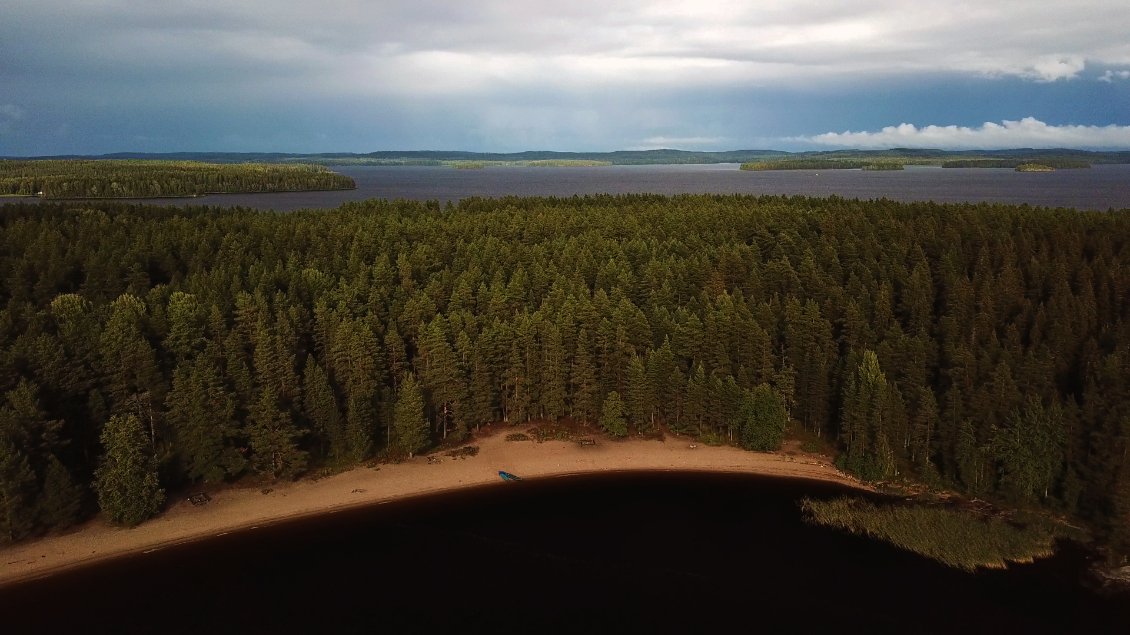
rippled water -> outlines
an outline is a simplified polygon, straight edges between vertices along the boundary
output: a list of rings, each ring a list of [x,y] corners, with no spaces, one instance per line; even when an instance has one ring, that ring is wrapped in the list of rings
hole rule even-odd
[[[603,193],[652,193],[670,195],[688,193],[780,194],[821,196],[834,195],[860,199],[886,198],[903,201],[1026,203],[1043,206],[1098,210],[1130,208],[1130,165],[1101,165],[1088,169],[1064,170],[1048,173],[1018,173],[1011,169],[910,167],[903,171],[813,170],[752,172],[739,170],[737,164],[689,165],[611,166],[594,168],[493,168],[466,170],[443,167],[367,167],[333,168],[356,179],[356,191],[218,195],[189,199],[159,199],[151,202],[180,205],[204,204],[231,205],[286,211],[304,208],[333,208],[344,202],[372,198],[453,201],[472,196],[566,196]]]

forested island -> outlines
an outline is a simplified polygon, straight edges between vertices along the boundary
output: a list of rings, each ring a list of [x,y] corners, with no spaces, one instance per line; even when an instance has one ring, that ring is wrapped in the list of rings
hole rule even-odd
[[[133,159],[112,160],[108,159],[77,160],[0,160],[0,196],[37,196],[49,199],[75,199],[193,197],[208,194],[329,190],[352,189],[356,186],[352,179],[319,165],[250,163],[226,164],[201,162]]]
[[[1058,169],[1083,169],[1091,167],[1091,163],[1083,160],[1053,156],[1033,156],[1020,159],[999,159],[979,158],[942,161],[941,167],[946,168],[1013,168],[1019,171],[1033,171],[1019,169],[1028,166],[1042,166],[1046,171]]]
[[[777,449],[786,431],[833,444],[841,467],[869,481],[908,479],[1085,520],[1113,550],[1130,551],[1130,249],[1130,215],[982,204],[952,205],[790,197],[625,195],[558,198],[465,199],[457,205],[373,199],[332,210],[279,214],[241,209],[148,207],[116,203],[9,205],[1,208],[3,277],[0,316],[0,536],[9,541],[74,523],[100,509],[112,520],[132,525],[160,511],[167,492],[247,478],[270,481],[454,443],[484,423],[571,419],[599,424],[612,437],[666,430],[750,449]]]
[[[436,165],[453,167],[459,169],[482,169],[490,167],[563,167],[567,168],[576,167],[605,167],[613,164],[608,161],[569,159],[547,159],[545,160],[502,161],[461,160],[457,161],[435,161]]]
[[[747,171],[804,170],[860,169],[870,171],[898,171],[904,169],[904,163],[898,160],[885,159],[871,160],[847,159],[836,159],[790,159],[750,162],[741,164],[739,169]]]

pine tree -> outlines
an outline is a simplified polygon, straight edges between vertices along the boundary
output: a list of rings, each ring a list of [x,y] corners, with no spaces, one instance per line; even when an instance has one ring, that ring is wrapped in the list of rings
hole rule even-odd
[[[26,457],[6,438],[0,435],[0,537],[5,541],[16,541],[28,535],[34,527],[34,508],[31,501],[35,491],[36,478]]]
[[[618,392],[612,390],[605,399],[603,404],[600,425],[608,435],[614,438],[621,438],[626,436],[628,431],[627,426],[627,422],[624,413],[624,405]]]
[[[992,451],[1000,464],[1001,486],[1013,496],[1021,500],[1032,500],[1038,497],[1045,498],[1061,473],[1064,454],[1065,434],[1062,410],[1057,407],[1048,408],[1037,398],[1031,396],[1024,407],[1016,410],[1006,426],[993,430]]]
[[[571,415],[587,423],[595,419],[598,400],[598,384],[593,347],[593,343],[586,328],[582,327],[578,333],[577,344],[577,350],[570,373],[571,397]]]
[[[252,411],[248,433],[251,452],[251,466],[257,473],[277,479],[292,479],[305,469],[308,458],[307,453],[298,447],[298,441],[304,433],[294,425],[290,413],[280,408],[279,400],[272,387],[266,387],[262,391]]]
[[[303,413],[319,443],[321,456],[333,463],[341,463],[348,453],[345,429],[337,402],[327,374],[312,356],[308,356],[306,362],[303,375]]]
[[[350,397],[347,401],[346,421],[344,438],[345,444],[344,449],[347,460],[356,463],[365,460],[372,451],[373,442],[372,431],[373,425],[377,418],[377,414],[371,399],[360,397]]]
[[[551,323],[543,327],[543,337],[542,344],[543,350],[540,399],[545,416],[551,420],[557,420],[565,415],[566,389],[566,379],[567,371],[564,348],[560,330]]]
[[[759,451],[774,451],[780,448],[787,422],[784,405],[780,396],[765,383],[757,385],[752,391],[745,391],[741,401],[739,413],[740,429],[740,441],[743,449]]]
[[[477,427],[483,424],[487,424],[496,419],[495,405],[496,382],[491,370],[490,363],[484,352],[486,345],[486,339],[483,335],[473,347],[470,377],[470,411],[468,415],[468,421]]]
[[[647,358],[647,369],[648,379],[653,390],[652,394],[656,413],[664,422],[671,422],[675,420],[678,406],[682,400],[680,395],[683,391],[682,381],[678,374],[678,367],[668,338],[665,338],[659,349],[649,352]]]
[[[785,335],[789,365],[796,370],[795,390],[796,416],[806,428],[817,433],[822,432],[828,421],[830,394],[830,370],[835,355],[830,324],[822,316],[816,303],[810,300],[802,305],[791,297],[786,304]]]
[[[95,488],[100,508],[113,522],[129,526],[136,525],[157,513],[164,503],[165,493],[158,481],[157,464],[149,448],[150,442],[140,421],[133,414],[113,416],[105,425],[101,436],[102,444],[105,449],[101,464],[96,472]]]
[[[164,342],[165,347],[179,360],[183,361],[203,350],[206,343],[205,332],[205,314],[195,295],[178,291],[169,296],[167,312],[169,330]]]
[[[710,402],[710,391],[709,380],[705,373],[703,365],[698,363],[694,368],[692,373],[688,376],[685,388],[684,417],[681,428],[683,430],[694,430],[700,433],[704,432],[709,414]]]
[[[174,374],[172,389],[166,399],[168,425],[172,428],[176,452],[186,476],[192,480],[200,480],[209,484],[221,482],[242,472],[246,462],[231,441],[237,434],[238,426],[235,420],[235,401],[227,392],[211,360],[201,356],[178,367]]]
[[[412,456],[427,446],[429,441],[428,424],[424,417],[424,404],[422,395],[414,374],[408,372],[402,378],[395,408],[394,423],[397,434],[397,442],[400,450]]]
[[[628,375],[627,410],[631,422],[641,432],[650,430],[653,426],[653,417],[655,397],[655,391],[643,362],[640,357],[634,356],[629,364]]]
[[[147,311],[143,301],[133,295],[123,294],[112,303],[110,319],[100,337],[100,370],[105,378],[104,384],[109,394],[112,414],[133,414],[147,429],[151,448],[156,448],[159,406],[164,398],[164,383],[158,366],[156,353],[143,332]]]
[[[867,349],[860,358],[858,365],[845,384],[844,390],[840,436],[846,448],[845,467],[866,480],[881,480],[894,474],[894,458],[888,435],[892,417],[889,385],[885,375],[880,369],[876,353]]]
[[[83,489],[75,483],[66,468],[54,455],[48,457],[42,492],[37,502],[39,523],[43,526],[56,529],[69,527],[78,521],[81,512],[83,500]]]

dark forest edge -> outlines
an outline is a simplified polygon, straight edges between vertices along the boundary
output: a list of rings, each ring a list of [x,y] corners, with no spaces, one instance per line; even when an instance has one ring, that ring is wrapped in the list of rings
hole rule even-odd
[[[892,148],[884,150],[838,150],[791,152],[772,150],[692,151],[669,149],[584,152],[531,151],[507,153],[452,151],[381,151],[366,153],[233,153],[222,152],[134,153],[129,152],[100,155],[75,155],[44,157],[39,159],[128,159],[198,161],[214,163],[301,163],[331,166],[441,166],[463,161],[494,163],[514,163],[544,161],[597,161],[617,165],[744,163],[773,160],[849,160],[894,162],[904,165],[928,164],[939,165],[948,160],[997,160],[1009,162],[1011,167],[1027,162],[1046,163],[1059,161],[1092,164],[1130,164],[1130,151],[1094,151],[1067,149],[1025,149],[950,151],[931,149]]]
[[[0,160],[0,196],[36,196],[48,199],[101,199],[187,197],[227,193],[255,193],[354,189],[356,185],[352,178],[331,171],[324,166],[295,164],[285,165],[258,163],[219,164],[191,161],[143,160],[37,160],[15,161]]]
[[[164,492],[247,479],[284,479],[455,442],[485,423],[571,418],[598,423],[613,437],[665,429],[753,449],[779,448],[786,422],[837,447],[839,466],[870,481],[909,479],[1084,520],[1112,550],[1130,552],[1130,306],[1130,215],[985,204],[951,205],[792,197],[626,195],[558,198],[465,199],[458,204],[370,200],[327,210],[280,215],[243,209],[153,207],[115,203],[8,205],[1,208],[0,361],[0,535],[11,540],[71,524],[101,508],[109,518],[129,525],[159,511]]]

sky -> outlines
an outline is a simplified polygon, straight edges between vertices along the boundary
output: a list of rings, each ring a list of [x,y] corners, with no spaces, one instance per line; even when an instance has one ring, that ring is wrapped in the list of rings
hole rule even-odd
[[[1130,5],[1126,0],[993,0],[926,2],[915,0],[766,0],[733,1],[498,0],[179,0],[170,3],[127,0],[0,0],[0,156],[193,151],[368,152],[380,150],[573,151],[667,148],[696,150],[926,147],[956,149],[1019,147],[1130,149]]]

